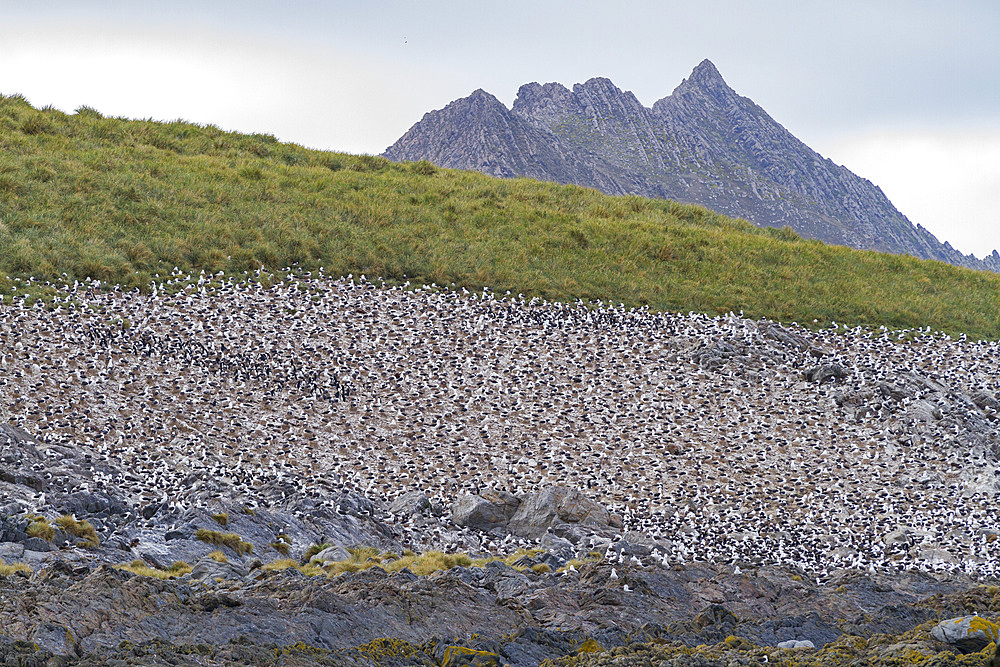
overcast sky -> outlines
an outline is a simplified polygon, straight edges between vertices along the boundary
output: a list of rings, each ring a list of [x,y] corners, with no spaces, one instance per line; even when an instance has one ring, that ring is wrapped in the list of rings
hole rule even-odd
[[[226,129],[269,132],[308,147],[379,154],[427,112],[482,87],[509,105],[522,83],[557,81],[567,85],[604,75],[648,105],[665,96],[704,58],[711,59],[734,90],[753,100],[813,149],[878,184],[904,214],[961,250],[982,256],[1000,245],[1000,1],[873,0],[869,2],[789,0],[648,2],[517,2],[239,1],[101,2],[49,0],[45,3],[0,0],[0,93],[23,93],[35,106],[51,105],[70,112],[84,103],[108,115],[214,123]]]

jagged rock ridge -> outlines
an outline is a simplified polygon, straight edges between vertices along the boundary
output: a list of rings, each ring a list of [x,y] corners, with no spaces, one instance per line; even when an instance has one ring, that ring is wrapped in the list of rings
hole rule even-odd
[[[755,103],[730,89],[712,62],[705,60],[668,96],[647,107],[605,78],[594,78],[568,89],[557,83],[522,85],[510,110],[483,89],[427,114],[383,154],[395,161],[428,160],[443,167],[474,170],[500,177],[521,177],[590,186],[612,195],[634,194],[702,205],[726,215],[744,218],[760,226],[789,226],[803,236],[850,247],[911,255],[977,269],[1000,271],[1000,252],[981,260],[956,250],[901,214],[877,186],[816,153],[786,130]]]

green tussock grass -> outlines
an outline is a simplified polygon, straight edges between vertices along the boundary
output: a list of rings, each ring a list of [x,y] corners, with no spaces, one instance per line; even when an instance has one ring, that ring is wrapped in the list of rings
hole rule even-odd
[[[182,561],[178,561],[174,563],[167,569],[159,569],[150,566],[140,559],[136,559],[129,564],[114,566],[118,569],[130,572],[137,575],[142,576],[152,577],[160,579],[171,579],[179,577],[192,571],[193,567]]]
[[[447,553],[432,550],[419,554],[407,549],[401,555],[390,552],[384,552],[372,547],[358,547],[346,548],[351,557],[340,561],[332,561],[322,564],[311,561],[311,557],[331,545],[312,545],[306,552],[302,562],[289,558],[278,559],[264,566],[266,570],[277,571],[293,568],[309,576],[325,575],[331,577],[348,572],[359,572],[376,566],[390,573],[407,569],[420,577],[457,567],[483,567],[494,561],[502,561],[522,572],[530,569],[539,574],[549,573],[551,569],[547,564],[537,564],[530,567],[513,564],[524,556],[534,557],[544,551],[539,549],[520,550],[507,556],[494,556],[483,558],[473,558],[464,553]]]
[[[381,158],[310,150],[261,134],[244,135],[180,121],[162,122],[105,118],[91,108],[69,115],[53,109],[34,109],[19,95],[0,97],[0,273],[0,295],[16,294],[14,279],[33,276],[53,282],[88,277],[140,288],[172,270],[240,273],[265,268],[272,271],[297,264],[302,269],[324,267],[329,275],[360,275],[507,291],[554,300],[597,300],[662,310],[720,313],[743,310],[746,315],[820,326],[834,321],[852,326],[922,327],[986,338],[1000,337],[1000,276],[912,258],[849,249],[801,239],[789,230],[762,229],[697,207],[631,196],[614,198],[589,189],[436,168],[426,162],[395,164]]]
[[[212,515],[213,519],[220,525],[224,526],[228,525],[229,517],[228,513],[219,513]]]
[[[279,538],[274,541],[270,543],[270,546],[284,556],[288,556],[290,552],[290,547],[291,545],[279,536]]]
[[[7,564],[0,558],[0,576],[9,576],[15,573],[19,572],[32,573],[31,567],[24,563],[19,563]]]
[[[240,554],[247,554],[251,552],[253,547],[251,543],[244,541],[237,533],[223,533],[202,528],[195,532],[195,538],[209,544],[228,547]]]
[[[87,521],[80,521],[69,515],[64,515],[56,519],[56,523],[67,533],[83,539],[83,546],[87,548],[97,548],[100,544],[100,540],[92,524]]]
[[[40,516],[29,517],[30,522],[28,526],[26,532],[29,537],[36,537],[51,542],[55,537],[56,532],[54,527],[48,522],[47,518]]]

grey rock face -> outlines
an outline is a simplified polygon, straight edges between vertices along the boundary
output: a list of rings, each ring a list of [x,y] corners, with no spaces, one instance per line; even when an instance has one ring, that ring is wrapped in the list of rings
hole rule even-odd
[[[825,364],[811,369],[806,373],[806,379],[816,383],[835,382],[843,379],[849,374],[838,364]]]
[[[605,507],[587,498],[578,491],[561,487],[549,487],[539,492],[527,495],[523,499],[516,513],[511,517],[508,527],[511,532],[524,537],[539,538],[546,534],[549,528],[562,524],[581,524],[599,528],[609,526],[613,519]]]
[[[564,562],[572,559],[575,555],[576,551],[573,543],[566,539],[557,536],[553,534],[546,534],[541,539],[539,543],[540,548],[544,549],[551,554],[557,557],[560,561]]]
[[[242,579],[247,576],[248,571],[236,564],[219,562],[209,558],[204,558],[195,564],[189,576],[191,580],[196,581],[210,580],[215,581],[220,580],[237,581]]]
[[[706,59],[669,95],[647,109],[629,91],[621,91],[609,80],[597,77],[569,89],[557,83],[522,85],[511,110],[483,89],[426,115],[383,154],[396,161],[428,160],[443,167],[474,170],[500,177],[526,177],[592,187],[613,195],[635,194],[701,205],[724,214],[747,219],[759,226],[790,227],[802,236],[842,245],[929,258],[978,269],[1000,270],[1000,254],[995,253],[982,260],[959,252],[901,214],[877,186],[814,152],[771,118],[762,108],[731,90],[712,63]]]
[[[402,494],[389,506],[389,511],[398,515],[411,516],[431,509],[431,503],[425,494],[419,491],[413,491]]]
[[[41,649],[49,652],[55,655],[71,655],[75,653],[72,637],[67,628],[57,624],[45,623],[38,626],[32,638],[33,643],[37,644]]]
[[[39,552],[47,552],[52,550],[53,548],[51,544],[40,538],[34,537],[24,539],[21,543],[24,549]]]
[[[12,542],[0,542],[0,559],[8,562],[22,557],[25,551],[24,545]]]
[[[482,531],[487,531],[504,526],[510,517],[505,511],[504,506],[493,503],[478,495],[466,494],[458,498],[452,508],[452,518],[456,524]]]

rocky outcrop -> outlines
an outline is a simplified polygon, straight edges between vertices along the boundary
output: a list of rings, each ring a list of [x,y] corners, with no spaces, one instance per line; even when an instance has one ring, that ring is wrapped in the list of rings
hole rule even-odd
[[[216,499],[212,506],[181,509],[164,502],[137,507],[127,489],[108,486],[92,497],[75,487],[93,484],[94,469],[73,462],[87,459],[81,449],[63,445],[58,454],[20,429],[0,427],[0,472],[10,499],[0,510],[0,661],[9,664],[275,664],[272,656],[283,656],[284,664],[372,665],[479,664],[537,665],[546,660],[605,655],[628,657],[647,650],[642,642],[678,647],[673,664],[715,664],[691,657],[694,650],[774,656],[786,649],[804,657],[846,637],[881,637],[909,631],[916,651],[979,650],[978,629],[996,627],[980,617],[968,617],[931,633],[928,621],[975,606],[984,614],[1000,613],[1000,603],[990,590],[959,574],[934,576],[923,573],[869,574],[843,569],[820,584],[787,567],[737,567],[720,563],[668,564],[659,557],[660,543],[623,526],[604,506],[574,489],[552,486],[518,495],[491,489],[457,499],[450,517],[420,495],[407,494],[387,508],[380,500],[332,489],[330,497],[307,498],[294,491],[294,477],[262,487],[257,510]],[[505,536],[509,549],[532,545],[501,561],[482,551],[452,567],[417,576],[410,568],[391,569],[414,525],[433,538],[462,531],[472,545],[479,530]],[[92,524],[98,539],[94,545],[75,540],[75,523],[59,520],[52,499],[75,512],[74,522]],[[356,554],[396,552],[383,562]],[[44,518],[53,533],[31,529]],[[335,577],[337,563],[350,563]]]
[[[968,615],[941,621],[931,631],[931,636],[940,641],[954,646],[963,653],[978,652],[990,644],[1000,641],[1000,626],[977,615]]]
[[[541,538],[550,530],[566,524],[576,524],[598,528],[607,528],[614,520],[608,511],[601,505],[587,498],[578,491],[561,487],[548,487],[538,492],[526,495],[517,511],[510,519],[508,527],[515,534],[532,538]]]
[[[669,95],[648,108],[604,77],[591,79],[570,89],[556,83],[522,85],[510,110],[483,89],[426,115],[383,154],[396,161],[425,159],[444,167],[475,170],[502,178],[518,176],[593,187],[611,195],[633,194],[692,203],[765,227],[789,226],[802,236],[836,244],[939,260],[973,268],[1000,271],[1000,255],[996,252],[982,260],[959,252],[901,214],[877,186],[814,152],[771,118],[762,108],[731,90],[712,63],[706,59]]]
[[[271,571],[255,566],[242,568],[207,560],[198,564],[199,575],[164,581],[125,572],[106,566],[52,564],[37,573],[0,576],[0,655],[9,664],[45,664],[52,656],[62,656],[60,664],[185,664],[265,664],[410,665],[445,664],[443,653],[493,656],[497,664],[532,667],[549,659],[588,654],[624,657],[645,650],[643,642],[680,649],[675,656],[694,655],[696,647],[758,658],[741,664],[759,664],[761,655],[780,656],[782,650],[794,650],[807,665],[810,647],[867,646],[880,650],[905,640],[912,650],[908,665],[954,646],[935,638],[930,620],[968,604],[979,604],[992,615],[999,609],[987,590],[959,577],[940,579],[914,573],[891,577],[845,573],[833,586],[817,586],[780,567],[739,574],[727,567],[705,564],[671,568],[590,563],[562,573],[515,569],[501,562],[416,576],[406,571],[389,574],[377,567],[332,577],[303,575],[294,570]],[[853,664],[880,664],[855,652]],[[286,663],[272,663],[274,655],[285,655]],[[191,657],[170,663],[168,656],[186,656]],[[717,664],[694,661],[667,664]],[[933,606],[919,601],[931,595]]]
[[[503,528],[511,518],[511,514],[504,505],[490,501],[477,494],[467,494],[458,498],[452,508],[452,517],[456,524],[482,531],[488,531],[499,528]]]

